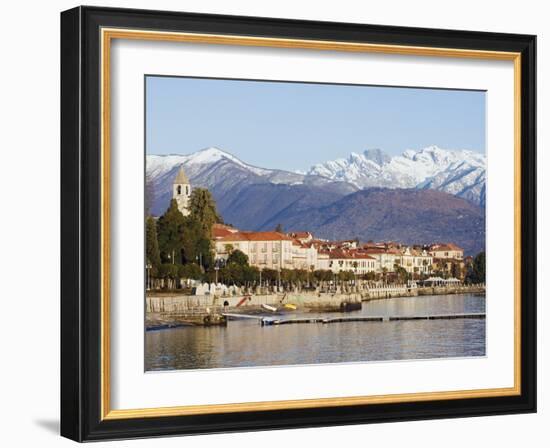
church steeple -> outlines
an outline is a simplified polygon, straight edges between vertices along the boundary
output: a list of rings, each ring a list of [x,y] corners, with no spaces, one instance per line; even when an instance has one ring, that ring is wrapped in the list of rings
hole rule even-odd
[[[191,193],[191,186],[189,181],[183,169],[183,166],[180,166],[179,170],[173,182],[173,197],[176,201],[179,209],[181,213],[185,216],[189,215],[189,201]]]

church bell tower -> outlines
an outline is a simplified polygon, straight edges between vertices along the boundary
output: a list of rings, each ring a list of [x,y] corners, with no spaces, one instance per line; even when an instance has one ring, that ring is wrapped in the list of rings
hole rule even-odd
[[[173,182],[173,199],[176,199],[179,211],[185,216],[189,215],[189,204],[191,192],[191,186],[182,166],[180,168]]]

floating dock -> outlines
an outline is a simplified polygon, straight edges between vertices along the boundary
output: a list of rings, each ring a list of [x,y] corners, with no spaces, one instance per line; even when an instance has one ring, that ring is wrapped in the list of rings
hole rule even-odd
[[[418,320],[432,320],[455,319],[486,319],[485,313],[460,313],[456,314],[421,315],[407,316],[361,316],[321,317],[285,318],[252,316],[261,322],[261,326],[312,323],[320,323],[325,324],[347,322],[382,322],[395,321]]]

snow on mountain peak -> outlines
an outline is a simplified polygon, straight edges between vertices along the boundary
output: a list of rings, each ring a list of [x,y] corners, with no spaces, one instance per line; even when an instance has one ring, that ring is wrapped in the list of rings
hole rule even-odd
[[[379,148],[371,148],[373,149],[369,149],[365,150],[363,154],[365,158],[372,161],[381,166],[391,161],[391,157]]]
[[[237,158],[230,154],[216,147],[208,147],[187,156],[187,163],[196,163],[200,164],[209,163],[213,163],[219,161],[220,159],[227,158],[227,159],[240,162]]]
[[[273,172],[271,170],[260,168],[245,163],[235,156],[217,147],[208,147],[201,150],[188,154],[151,155],[147,155],[147,172],[154,176],[163,174],[170,170],[175,166],[183,165],[186,170],[191,169],[201,169],[200,166],[207,166],[218,162],[225,159],[257,175],[264,175]]]
[[[455,151],[441,148],[436,145],[432,145],[418,150],[408,149],[401,155],[391,157],[379,149],[370,149],[361,154],[352,152],[347,159],[338,159],[315,165],[309,170],[308,174],[323,176],[333,180],[349,182],[359,188],[376,187],[403,188],[432,188],[464,196],[470,200],[483,202],[479,192],[484,189],[486,156],[472,151],[462,150]]]
[[[262,177],[269,182],[292,185],[306,181],[309,176],[316,176],[315,183],[324,180],[328,182],[345,182],[359,189],[374,187],[399,188],[428,188],[443,191],[465,198],[472,202],[484,205],[485,199],[485,178],[486,156],[482,153],[466,150],[449,150],[434,145],[419,149],[408,149],[401,154],[393,157],[378,149],[368,149],[361,153],[352,152],[347,158],[341,158],[314,165],[306,173],[290,172],[261,168],[246,163],[229,153],[216,147],[209,147],[190,154],[147,155],[147,175],[155,178],[162,176],[170,176],[175,167],[183,166],[190,179],[208,175],[210,168],[214,165],[238,167],[243,172]]]

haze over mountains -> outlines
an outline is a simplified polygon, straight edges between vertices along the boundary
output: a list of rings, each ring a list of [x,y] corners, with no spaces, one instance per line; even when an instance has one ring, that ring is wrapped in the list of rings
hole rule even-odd
[[[428,243],[436,241],[453,241],[464,247],[467,253],[476,253],[485,247],[485,156],[471,151],[452,151],[432,146],[417,151],[407,150],[400,156],[391,157],[380,150],[368,150],[361,154],[352,153],[349,157],[315,165],[305,173],[255,167],[218,148],[209,148],[187,155],[146,155],[148,181],[153,185],[154,197],[151,212],[155,215],[163,214],[171,198],[173,177],[182,164],[193,186],[205,187],[210,190],[225,221],[243,229],[254,230],[272,229],[280,222],[286,230],[311,230],[319,237],[335,239],[352,238],[400,241],[410,243]]]

